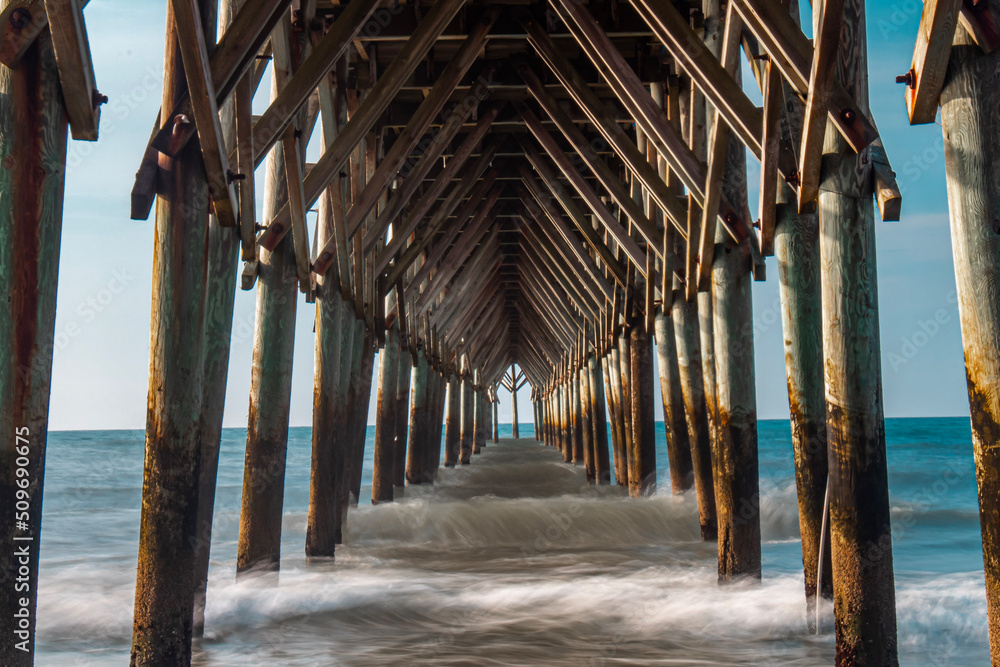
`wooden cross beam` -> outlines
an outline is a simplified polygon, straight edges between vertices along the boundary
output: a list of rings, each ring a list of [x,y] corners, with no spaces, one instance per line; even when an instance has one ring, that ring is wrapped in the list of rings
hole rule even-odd
[[[526,273],[524,283],[529,289],[522,292],[522,300],[525,305],[531,305],[534,313],[545,322],[550,332],[558,341],[556,349],[568,347],[573,343],[576,328],[574,324],[572,311],[560,303],[549,287],[544,284],[537,275]],[[537,331],[542,331],[546,327],[537,327]]]
[[[196,127],[199,137],[209,190],[215,214],[221,226],[234,227],[238,225],[238,201],[235,190],[232,186],[232,173],[229,167],[209,61],[208,48],[205,42],[200,11],[196,0],[172,0],[171,4],[178,30],[188,37],[178,39]]]
[[[781,138],[780,124],[784,105],[783,86],[780,75],[772,61],[768,60],[763,68],[762,93],[764,98],[761,170],[759,197],[759,217],[761,254],[766,257],[774,255],[774,238],[776,222],[776,203],[778,192],[778,176],[777,153]]]
[[[404,177],[401,186],[380,212],[374,222],[364,235],[362,248],[366,255],[372,251],[376,243],[400,214],[406,204],[410,204],[419,187],[476,106],[472,105],[463,105],[454,110],[440,131],[435,134],[411,169],[407,170],[405,164],[400,174]],[[493,104],[480,118],[474,129],[467,138],[477,143],[488,130],[490,125],[499,113],[501,106]],[[441,181],[442,190],[447,183],[444,179],[456,172],[454,168],[448,171],[455,160],[454,156],[434,180],[435,184]],[[402,230],[394,230],[393,240],[400,236],[400,247],[409,235]],[[469,145],[462,162],[467,159],[474,146]],[[376,271],[381,272],[382,267],[376,266]],[[466,147],[465,141],[459,150]]]
[[[338,174],[327,187],[322,195],[323,199],[320,205],[322,215],[317,217],[318,224],[321,217],[328,216],[332,229],[330,234],[324,234],[324,239],[333,239],[336,243],[336,261],[326,273],[326,280],[335,280],[345,301],[351,301],[355,293],[353,287],[353,277],[350,260],[350,248],[347,242],[345,221],[343,213],[347,176]],[[353,104],[353,100],[349,100],[342,85],[335,89],[327,76],[321,81],[318,88],[319,94],[321,137],[324,150],[329,150],[345,120],[343,116]],[[337,81],[343,83],[347,77],[347,61],[343,58],[337,65],[336,73]]]
[[[926,0],[921,17],[905,98],[911,125],[933,123],[936,119],[940,96],[946,74],[962,0]]]
[[[530,17],[523,17],[522,22],[529,35],[529,42],[586,116],[629,169],[638,176],[644,187],[650,190],[659,207],[667,213],[667,217],[681,230],[685,218],[676,193],[663,181],[638,150],[634,142],[620,126],[601,100],[591,89],[589,85],[542,27]],[[534,96],[536,89],[529,87]]]
[[[0,13],[0,63],[12,69],[17,69],[24,54],[49,23],[47,12],[48,8],[45,0],[10,0]],[[80,9],[86,6],[90,0],[79,0],[78,4]]]
[[[522,182],[530,195],[541,208],[557,235],[570,250],[570,256],[575,259],[569,264],[582,275],[588,275],[593,279],[593,283],[599,288],[599,294],[606,298],[610,298],[613,290],[601,273],[597,270],[593,260],[588,255],[580,241],[565,223],[562,216],[542,186],[534,178],[527,166],[522,164],[519,168],[519,172],[522,178]],[[548,234],[549,226],[541,224],[538,226]],[[528,199],[527,193],[521,188],[522,200]],[[595,293],[595,303],[601,303],[602,299]],[[543,219],[539,217],[535,219],[540,223]],[[557,247],[561,245],[553,240]]]
[[[392,259],[398,255],[410,237],[438,202],[438,198],[466,164],[473,151],[488,131],[488,126],[479,126],[465,138],[453,157],[431,185],[405,217],[401,225],[401,233],[394,236],[379,253],[374,266],[377,273],[384,272]],[[435,215],[427,221],[426,229],[431,229],[450,214],[490,164],[499,147],[498,143],[492,143],[483,148],[480,155],[464,173],[462,180],[454,185],[446,199],[438,205]],[[408,267],[419,254],[420,250],[411,245],[397,262]],[[496,117],[491,113],[487,113],[484,118]]]
[[[501,303],[506,303],[505,297],[512,282],[504,257],[504,251],[500,241],[498,229],[494,228],[474,252],[461,270],[443,290],[443,296],[433,315],[436,321],[442,322],[444,327],[450,325],[463,305],[471,300],[483,298],[487,295]]]
[[[721,111],[716,108],[708,142],[708,167],[705,177],[705,197],[701,205],[702,214],[698,246],[696,271],[693,281],[699,291],[707,291],[710,287],[711,270],[714,259],[716,224],[722,197],[721,187],[728,155],[730,136],[730,127],[721,120]],[[726,20],[721,56],[718,62],[727,76],[735,83],[739,55],[738,36],[740,32],[737,14],[730,5]]]
[[[304,189],[307,206],[312,207],[322,192],[339,173],[355,148],[374,125],[393,99],[401,86],[405,83],[463,4],[465,0],[441,0],[434,4],[415,29],[403,49],[382,75],[355,112],[305,178]],[[290,219],[287,204],[275,216],[258,240],[264,248],[273,249],[288,230]],[[332,264],[334,257],[332,252],[320,252],[313,267],[314,273],[321,274]]]
[[[649,226],[649,235],[643,234],[647,240],[661,238],[641,208],[622,186],[619,178],[599,155],[584,135],[558,103],[547,91],[541,81],[530,67],[523,63],[517,67],[519,73],[525,81],[529,91],[536,100],[547,117],[553,122],[612,198],[626,213],[630,220],[638,226],[644,224]],[[667,217],[681,233],[686,241],[686,232],[683,228],[686,216],[676,193],[671,194],[669,190],[662,195],[668,207],[664,211]],[[656,195],[650,190],[652,198],[657,199]]]
[[[828,116],[829,102],[834,81],[834,72],[844,15],[845,0],[826,0],[814,10],[820,14],[813,20],[817,26],[810,72],[809,85],[805,106],[799,168],[800,183],[798,204],[800,213],[814,211],[818,200],[821,161]]]
[[[347,218],[347,230],[349,238],[357,233],[364,218],[374,206],[380,194],[388,187],[403,163],[417,145],[431,123],[444,106],[460,81],[478,57],[486,37],[498,14],[495,8],[483,16],[470,31],[469,37],[463,42],[457,54],[448,64],[412,117],[404,130],[397,137],[391,148],[377,168],[373,177],[349,210]],[[480,77],[481,84],[473,94],[469,103],[463,102],[460,106],[467,115],[488,92],[488,82],[492,78],[493,68],[488,66]]]
[[[551,278],[554,274],[551,268],[544,268],[534,264],[524,265],[521,277],[522,297],[539,305],[542,312],[548,312],[557,317],[564,327],[563,333],[571,337],[572,332],[576,329],[575,321],[577,316],[571,299],[567,299],[568,295],[557,290]]]
[[[611,213],[595,191],[591,187],[533,113],[522,104],[519,110],[526,125],[539,143],[592,212],[613,237],[631,261],[638,266],[646,263],[646,254]],[[520,142],[526,155],[546,183],[556,183],[554,176],[541,159],[536,150],[526,138]],[[632,222],[650,244],[662,245],[662,235],[656,229],[654,224],[644,214]],[[591,235],[596,235],[592,227],[585,224]],[[542,176],[543,170],[551,173]]]
[[[599,258],[606,264],[612,276],[618,282],[624,285],[627,269],[627,263],[621,263],[576,205],[569,195],[563,188],[549,166],[528,140],[524,139],[521,143],[526,156],[545,185],[548,191],[558,202]],[[622,242],[626,254],[645,263],[645,255],[630,237],[623,235],[631,245],[626,247]],[[614,225],[621,232],[621,226],[605,208],[605,216],[602,220],[605,226]],[[579,182],[575,184],[588,190],[588,194],[596,196],[587,184]],[[594,205],[604,206],[598,198]],[[540,195],[544,197],[544,191],[540,191]],[[561,155],[557,150],[555,155]]]
[[[552,239],[531,230],[525,232],[521,244],[521,271],[529,275],[544,277],[545,284],[552,286],[547,298],[551,299],[558,295],[565,295],[574,309],[582,314],[584,318],[597,319],[602,315],[602,302],[595,299],[592,289],[579,288],[580,275],[575,272],[567,258],[566,252],[555,244]]]
[[[521,243],[521,258],[527,262],[527,267],[532,267],[537,271],[542,271],[543,266],[547,267],[556,279],[562,289],[572,300],[578,308],[585,309],[591,313],[591,317],[598,318],[602,310],[600,301],[595,301],[591,292],[580,286],[581,278],[574,273],[558,249],[549,242],[547,238],[543,239],[529,228],[523,230],[524,239],[532,243]]]
[[[481,295],[480,298],[463,311],[453,326],[451,326],[446,334],[446,339],[455,342],[459,350],[470,352],[470,358],[474,358],[470,343],[480,334],[482,329],[499,320],[504,304],[499,300]]]
[[[496,169],[490,169],[479,184],[473,189],[468,200],[456,214],[456,219],[448,226],[442,239],[438,240],[410,284],[419,285],[428,274],[443,258],[447,250],[469,220],[475,216],[485,196],[492,198],[491,206],[499,196],[503,186],[493,187],[496,180],[497,173]],[[412,255],[414,256],[428,246],[437,230],[428,227],[418,242],[410,246],[417,251]],[[409,267],[401,259],[388,274],[390,281],[394,282]]]
[[[660,209],[676,212],[667,216],[673,221],[678,214],[677,194],[672,191],[638,149],[635,143],[611,117],[605,106],[541,26],[528,16],[521,20],[529,35],[529,41],[593,124],[601,133],[630,170],[653,195]],[[696,196],[700,205],[704,201],[705,168],[689,149],[684,145],[683,161],[686,166],[682,169],[679,164],[670,163],[671,167]],[[732,205],[723,199],[720,205],[720,221],[736,243],[753,234],[748,224]],[[662,131],[669,135],[677,135],[665,117],[654,122],[663,123]],[[661,141],[656,150],[663,151],[665,160],[670,154],[664,151]],[[598,58],[598,69],[606,68]],[[685,237],[687,233],[685,224],[682,228]],[[629,77],[622,69],[622,77]],[[618,59],[622,55],[615,49]]]
[[[283,87],[264,113],[255,123],[253,134],[253,150],[255,167],[261,163],[273,144],[280,139],[286,128],[317,87],[347,50],[356,36],[368,23],[379,4],[377,0],[351,1],[330,29],[315,46],[310,54]]]
[[[473,329],[485,319],[499,320],[503,309],[503,303],[494,299],[480,299],[468,304],[458,312],[453,324],[445,330],[445,340],[454,345],[456,350],[470,354],[470,358],[474,358],[469,338]]]
[[[762,48],[770,57],[794,90],[801,96],[808,95],[811,66],[814,56],[813,48],[799,26],[786,9],[775,6],[774,0],[732,0],[747,28],[760,42]],[[859,153],[878,137],[877,131],[867,115],[863,113],[841,84],[834,82],[830,90],[829,109],[830,119],[853,149]]]
[[[445,289],[449,298],[442,301],[441,305],[431,314],[431,320],[440,327],[447,327],[455,317],[469,301],[484,293],[494,293],[503,287],[501,267],[502,263],[498,256],[493,257],[491,263],[485,253],[478,253],[477,257],[473,258],[457,283],[457,289]]]
[[[518,300],[518,311],[520,319],[524,322],[525,328],[532,335],[520,337],[530,345],[538,344],[554,364],[562,357],[565,349],[573,343],[572,329],[565,329],[566,325],[558,319],[555,312],[551,310],[551,306],[545,305],[540,306],[538,296],[528,292],[522,299]]]
[[[213,49],[209,61],[216,105],[222,104],[233,91],[242,73],[248,69],[291,0],[247,0]],[[130,218],[137,220],[148,219],[155,196],[158,153],[176,153],[196,131],[195,127],[175,127],[175,118],[193,115],[190,94],[181,97],[167,116],[162,108],[154,121],[153,130],[133,186]]]
[[[455,244],[440,261],[440,268],[428,286],[417,300],[417,310],[425,310],[431,299],[461,269],[462,265],[476,247],[482,237],[493,223],[495,213],[494,206],[502,190],[502,186],[496,186],[484,201],[477,202],[479,209],[457,239]],[[495,227],[487,240],[495,240],[500,231],[499,227]],[[430,266],[428,261],[421,270]],[[414,282],[419,283],[419,279],[415,277]]]
[[[236,154],[236,171],[244,177],[238,181],[238,203],[241,249],[241,260],[246,261],[256,261],[256,206],[252,148],[252,105],[254,93],[253,73],[247,72],[237,84],[234,93],[233,111],[235,119],[237,149]]]

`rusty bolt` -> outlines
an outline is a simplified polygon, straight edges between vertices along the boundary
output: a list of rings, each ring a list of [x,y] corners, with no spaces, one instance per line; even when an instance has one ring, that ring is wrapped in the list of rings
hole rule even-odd
[[[13,10],[9,18],[11,24],[14,29],[19,31],[27,27],[31,24],[32,18],[30,11],[22,6]]]
[[[227,173],[228,182],[231,183],[237,180],[243,180],[246,178],[246,174],[240,173],[236,173],[231,170],[230,169]]]
[[[260,223],[255,223],[254,228],[255,226],[255,231],[262,231],[267,229],[269,225],[265,225]]]
[[[108,103],[109,99],[106,95],[101,94],[99,91],[95,90],[93,93],[92,103],[94,107],[97,107]]]
[[[850,109],[843,109],[840,114],[842,121],[850,123],[855,120],[855,113]]]
[[[752,226],[757,229],[760,229],[761,227],[761,223],[759,219],[752,223]]]
[[[896,76],[895,80],[897,84],[904,84],[911,89],[915,87],[916,80],[915,73],[913,69],[911,69],[903,75]]]

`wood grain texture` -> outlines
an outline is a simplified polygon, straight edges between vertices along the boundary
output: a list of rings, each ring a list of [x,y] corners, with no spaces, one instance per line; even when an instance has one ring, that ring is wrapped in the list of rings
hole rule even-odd
[[[12,554],[0,569],[0,582],[8,593],[0,596],[0,626],[6,639],[0,647],[0,664],[27,667],[33,662],[38,582],[39,551],[52,363],[54,350],[57,290],[63,214],[63,199],[67,143],[67,129],[56,62],[50,40],[43,34],[24,52],[18,70],[0,67],[0,155],[4,166],[0,171],[0,286],[5,297],[0,303],[0,427],[6,435],[0,445],[0,503],[6,510],[0,514],[0,538],[13,555],[14,545],[30,544],[26,566],[29,589],[21,595],[13,595],[19,574]],[[15,646],[24,639],[14,632],[22,629],[16,616],[22,596],[28,598],[28,636],[24,652]],[[29,531],[18,530],[14,519],[19,491],[27,491]],[[180,519],[190,517],[188,504],[178,508],[157,507],[177,532],[181,532]],[[176,447],[183,456],[182,465],[196,465],[190,443],[170,439],[163,450]],[[28,487],[22,490],[15,472],[27,442]],[[29,536],[32,542],[14,541]]]
[[[1000,369],[996,351],[1000,346],[1000,227],[1000,194],[995,156],[1000,148],[1000,91],[994,84],[1000,74],[1000,50],[985,54],[959,33],[952,49],[941,97],[941,110],[952,242],[971,418],[973,453],[977,476],[991,653],[994,664],[1000,655],[1000,472],[1000,395],[997,391]],[[990,10],[995,20],[1000,18],[996,6]]]

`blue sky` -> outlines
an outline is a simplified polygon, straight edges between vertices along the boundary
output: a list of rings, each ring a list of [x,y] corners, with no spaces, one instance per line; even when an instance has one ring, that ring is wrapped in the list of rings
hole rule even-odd
[[[93,0],[85,9],[99,88],[111,99],[103,113],[99,143],[71,142],[68,160],[62,252],[60,268],[50,425],[54,430],[144,428],[146,406],[153,223],[129,220],[129,192],[160,101],[165,7],[163,0]],[[904,195],[902,221],[877,224],[878,264],[885,406],[887,416],[968,415],[948,221],[941,132],[937,124],[909,127],[900,87],[893,78],[909,69],[922,3],[917,0],[900,0],[896,3],[869,1],[869,28],[871,106]],[[768,260],[768,282],[754,285],[758,411],[761,418],[788,418],[776,269],[773,258]],[[254,292],[237,292],[225,426],[246,426],[254,316]],[[291,416],[292,426],[311,424],[313,308],[300,302],[297,325]],[[521,394],[521,416],[530,420],[527,390]],[[501,421],[508,421],[509,401],[502,395]],[[268,87],[265,81],[257,101],[263,103]],[[751,184],[757,180],[751,164]]]

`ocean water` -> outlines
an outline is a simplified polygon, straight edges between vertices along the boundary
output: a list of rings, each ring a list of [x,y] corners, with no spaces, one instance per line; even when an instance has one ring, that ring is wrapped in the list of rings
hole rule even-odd
[[[310,453],[309,428],[290,429],[280,581],[276,587],[234,580],[245,432],[234,428],[224,432],[220,461],[205,637],[195,642],[195,664],[207,666],[254,665],[320,666],[333,665],[833,665],[833,637],[827,622],[818,636],[807,631],[788,421],[765,421],[759,427],[764,579],[760,586],[717,587],[715,546],[700,542],[694,496],[629,499],[617,487],[587,488],[581,467],[563,464],[556,450],[525,441],[489,446],[468,467],[442,471],[435,487],[408,487],[402,501],[373,507],[365,501],[370,494],[372,428],[369,437],[361,507],[352,510],[336,564],[305,565],[303,553]],[[128,663],[141,496],[143,435],[140,431],[50,433],[45,490],[37,640],[38,665],[123,665]],[[895,419],[887,422],[900,661],[904,665],[989,665],[984,582],[968,419]],[[662,489],[668,489],[662,428],[658,453]]]

